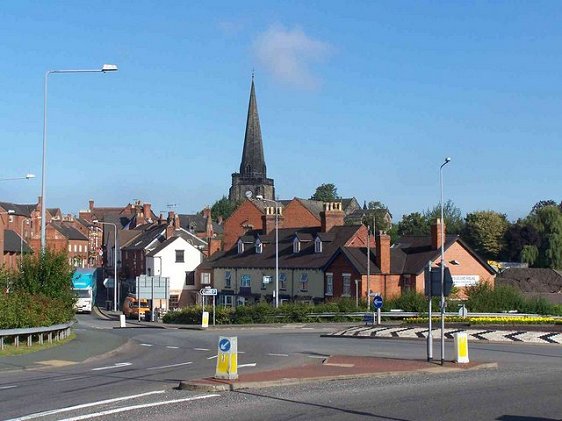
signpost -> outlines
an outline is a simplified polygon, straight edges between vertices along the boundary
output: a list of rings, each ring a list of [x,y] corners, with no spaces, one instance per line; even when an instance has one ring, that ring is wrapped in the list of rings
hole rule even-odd
[[[168,309],[169,289],[169,277],[153,276],[141,275],[137,277],[137,298],[139,302],[143,298],[151,300],[151,320],[154,321],[154,307],[155,299],[165,300],[166,306],[166,310]],[[140,317],[140,310],[139,312],[139,319]]]
[[[213,327],[216,323],[216,306],[215,299],[218,293],[218,290],[214,288],[211,288],[207,286],[207,287],[201,289],[199,292],[203,299],[203,314],[202,327],[208,327],[208,320],[209,314],[205,310],[205,296],[213,296]],[[204,322],[206,317],[206,323]]]
[[[223,337],[219,337],[218,346],[217,362],[216,369],[215,378],[220,379],[226,379],[233,380],[238,378],[237,369],[237,337]]]
[[[383,306],[383,299],[379,292],[374,296],[373,301],[373,306],[376,310],[377,314],[377,325],[381,325],[381,309]]]

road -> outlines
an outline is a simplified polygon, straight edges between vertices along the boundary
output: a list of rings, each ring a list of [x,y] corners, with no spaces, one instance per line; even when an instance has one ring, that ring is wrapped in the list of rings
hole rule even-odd
[[[505,416],[531,416],[555,419],[562,419],[562,400],[558,397],[562,386],[562,351],[560,346],[550,345],[470,343],[471,361],[498,361],[498,370],[434,375],[415,375],[319,384],[285,388],[276,388],[225,393],[217,395],[175,390],[180,380],[211,376],[214,372],[218,335],[238,336],[240,370],[255,371],[301,364],[330,354],[409,358],[425,358],[425,342],[415,340],[368,340],[320,337],[318,330],[306,327],[247,329],[224,329],[213,331],[196,331],[173,329],[113,329],[117,322],[98,320],[91,316],[79,316],[75,349],[68,345],[30,357],[11,357],[9,365],[0,358],[0,419],[10,419],[54,410],[59,412],[23,418],[40,420],[79,419],[87,414],[98,414],[97,419],[116,419],[125,416],[141,420],[166,419],[263,419],[308,419],[319,418],[346,419],[366,417],[377,419],[518,419]],[[76,355],[87,348],[94,354],[106,353],[79,363],[84,355]],[[447,342],[448,356],[452,352]]]

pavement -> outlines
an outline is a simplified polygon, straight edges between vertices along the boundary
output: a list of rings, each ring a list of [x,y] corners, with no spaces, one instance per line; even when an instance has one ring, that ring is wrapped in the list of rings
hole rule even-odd
[[[472,362],[461,364],[447,361],[443,364],[422,360],[356,356],[349,356],[336,355],[318,359],[314,362],[297,366],[265,371],[242,374],[235,380],[216,379],[212,377],[181,381],[179,385],[180,389],[209,392],[214,391],[230,391],[244,389],[251,389],[293,385],[318,382],[405,375],[406,374],[438,374],[452,372],[486,369],[497,369],[497,362]]]

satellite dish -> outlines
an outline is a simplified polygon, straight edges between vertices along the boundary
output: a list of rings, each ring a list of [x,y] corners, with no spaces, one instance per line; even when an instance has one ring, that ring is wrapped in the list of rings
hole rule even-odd
[[[249,191],[249,190],[245,192],[245,195],[247,199],[251,199],[253,195],[252,191]]]

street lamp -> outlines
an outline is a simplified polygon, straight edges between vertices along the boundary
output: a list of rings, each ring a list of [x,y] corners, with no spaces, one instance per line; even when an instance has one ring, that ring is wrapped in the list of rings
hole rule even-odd
[[[57,70],[50,70],[45,73],[44,82],[44,120],[43,135],[42,158],[42,170],[41,193],[41,252],[44,253],[46,246],[46,199],[46,158],[47,136],[47,104],[48,82],[48,75],[55,73],[91,73],[104,72],[102,73],[117,71],[118,69],[116,65],[112,64],[104,64],[101,69],[79,69]]]
[[[113,226],[114,230],[114,307],[114,311],[117,311],[117,228],[116,224],[108,222],[102,222],[97,220],[93,220],[92,223],[95,224],[105,225],[109,225]]]
[[[440,265],[441,277],[441,348],[441,365],[445,364],[444,363],[444,356],[445,352],[444,339],[445,312],[444,279],[445,262],[444,257],[444,221],[443,198],[443,167],[451,161],[451,157],[447,157],[444,162],[440,167],[439,173],[440,175],[440,209],[441,217],[440,224],[441,257]]]
[[[24,176],[18,177],[5,178],[1,178],[0,181],[4,181],[21,180],[25,179],[28,180],[36,177],[35,176],[35,175],[29,173]]]
[[[256,199],[261,201],[273,203],[275,206],[275,307],[278,308],[279,306],[279,250],[278,223],[279,209],[278,202],[274,200],[269,199],[265,199],[262,195],[256,195]],[[245,193],[247,198],[251,198],[252,195],[251,190]]]

